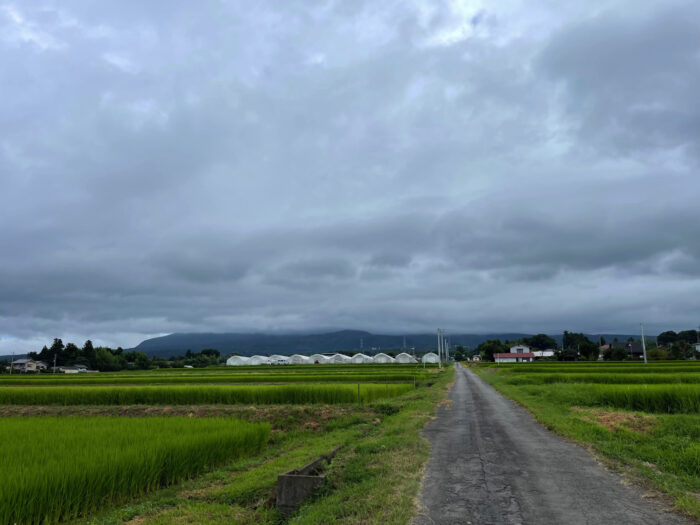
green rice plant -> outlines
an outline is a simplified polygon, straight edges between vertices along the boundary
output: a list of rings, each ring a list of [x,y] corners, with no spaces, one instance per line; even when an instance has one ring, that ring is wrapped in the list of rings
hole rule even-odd
[[[70,386],[0,387],[0,404],[11,405],[120,405],[143,404],[234,404],[238,403],[257,404],[309,404],[320,403],[329,404],[369,402],[402,394],[415,388],[413,384],[363,384],[268,385],[245,385],[225,386],[221,385],[147,386],[92,386],[88,387]]]
[[[185,418],[30,417],[26,418],[5,418],[0,425],[0,441],[3,445],[3,453],[0,457],[0,523],[46,524],[74,518],[141,493],[171,484],[229,460],[258,452],[268,443],[269,425],[248,423],[230,418],[189,419]]]
[[[595,374],[604,373],[612,373],[621,374],[628,373],[632,374],[645,373],[687,373],[696,374],[700,373],[700,367],[693,365],[661,366],[651,365],[618,366],[570,366],[552,366],[544,367],[525,363],[518,366],[503,367],[499,366],[498,369],[504,372],[520,374],[519,373],[529,374],[542,373],[548,374],[555,373],[591,373]]]
[[[605,406],[636,411],[667,413],[700,413],[700,385],[689,384],[627,385],[573,384],[558,384],[556,385],[528,385],[520,387],[526,392],[533,395],[553,398],[563,403],[571,405],[596,406]]]
[[[506,383],[514,385],[525,385],[529,384],[536,385],[560,383],[587,383],[610,384],[665,384],[686,383],[691,384],[700,383],[700,374],[677,374],[673,373],[635,374],[602,373],[598,374],[580,373],[563,373],[549,374],[538,373],[534,374],[518,374],[508,377]]]
[[[0,385],[8,386],[13,385],[62,385],[155,384],[216,384],[259,383],[312,383],[321,382],[325,383],[340,382],[350,383],[365,382],[402,382],[425,381],[434,374],[403,372],[342,373],[319,373],[315,374],[287,373],[249,373],[240,374],[206,374],[185,376],[179,375],[157,375],[159,374],[112,376],[80,375],[56,376],[50,375],[7,377],[0,379]]]

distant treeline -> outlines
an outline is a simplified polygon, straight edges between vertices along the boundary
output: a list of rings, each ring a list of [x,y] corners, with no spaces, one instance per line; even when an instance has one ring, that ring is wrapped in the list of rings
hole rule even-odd
[[[462,360],[477,355],[488,361],[493,361],[495,353],[508,353],[511,346],[518,344],[524,344],[535,350],[555,350],[553,357],[547,359],[563,361],[588,360],[598,360],[601,355],[604,360],[617,361],[632,359],[638,359],[638,354],[630,352],[630,344],[640,345],[639,340],[629,336],[625,341],[620,341],[615,337],[609,344],[603,336],[599,337],[597,341],[591,341],[585,334],[565,331],[560,349],[555,339],[545,334],[540,334],[511,341],[507,340],[503,342],[499,339],[491,339],[481,343],[473,350],[466,350],[460,346],[456,346],[455,359]],[[672,359],[676,360],[700,358],[700,353],[696,350],[694,345],[700,342],[697,330],[686,330],[681,332],[667,331],[662,333],[656,338],[645,338],[648,359],[657,360]]]
[[[50,347],[44,346],[40,352],[30,352],[27,358],[41,361],[47,364],[50,371],[55,362],[57,367],[77,365],[86,365],[90,370],[107,371],[116,371],[128,369],[179,368],[190,366],[198,368],[218,364],[224,360],[217,349],[205,349],[196,353],[189,350],[183,355],[167,358],[159,357],[149,358],[146,353],[138,351],[125,351],[120,347],[115,349],[108,347],[100,346],[94,347],[92,342],[88,339],[81,348],[70,342],[64,345],[62,339],[56,338]]]

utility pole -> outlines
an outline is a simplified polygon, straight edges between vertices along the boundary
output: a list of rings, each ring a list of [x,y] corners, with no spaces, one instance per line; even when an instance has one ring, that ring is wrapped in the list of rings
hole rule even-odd
[[[56,370],[57,356],[57,352],[56,354],[55,352],[54,357],[53,374],[55,374]]]
[[[437,331],[438,354],[438,363],[440,369],[441,367],[442,348],[441,337],[441,329],[438,328]]]
[[[13,351],[11,359],[10,374],[11,376],[13,369],[14,357],[14,353]]]
[[[644,334],[643,325],[644,324],[640,323],[642,346],[643,351],[644,363],[647,364],[647,358],[645,341]]]

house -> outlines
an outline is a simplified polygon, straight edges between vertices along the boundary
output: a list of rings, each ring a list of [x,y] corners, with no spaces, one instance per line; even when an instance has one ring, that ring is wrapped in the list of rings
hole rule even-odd
[[[476,362],[480,362],[481,360],[481,359],[480,355],[476,354],[472,357],[471,361]]]
[[[494,353],[494,359],[496,363],[511,363],[530,362],[534,361],[535,354],[531,352],[511,352],[507,353]]]
[[[39,372],[47,369],[47,364],[41,361],[37,361],[29,359],[19,359],[12,362],[12,372],[20,372],[24,373],[31,372]]]
[[[552,357],[556,354],[554,349],[547,349],[545,350],[535,350],[530,353],[533,353],[536,359],[543,358]]]
[[[88,372],[88,368],[86,365],[76,364],[77,365],[65,366],[61,366],[57,367],[57,371],[67,374],[71,374],[82,373]]]
[[[515,345],[510,347],[510,353],[529,353],[530,351],[530,347],[526,345],[520,344],[519,345]]]

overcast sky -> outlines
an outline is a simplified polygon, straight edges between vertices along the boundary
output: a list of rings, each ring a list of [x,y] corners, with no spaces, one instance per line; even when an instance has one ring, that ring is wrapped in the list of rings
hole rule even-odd
[[[150,336],[182,331],[288,331],[350,327],[392,333],[428,331],[440,326],[456,332],[519,331],[554,333],[569,330],[633,333],[643,320],[650,331],[696,327],[700,320],[700,3],[694,0],[560,2],[556,0],[263,2],[191,1],[23,1],[0,4],[0,353],[38,349],[55,337],[129,347]]]

